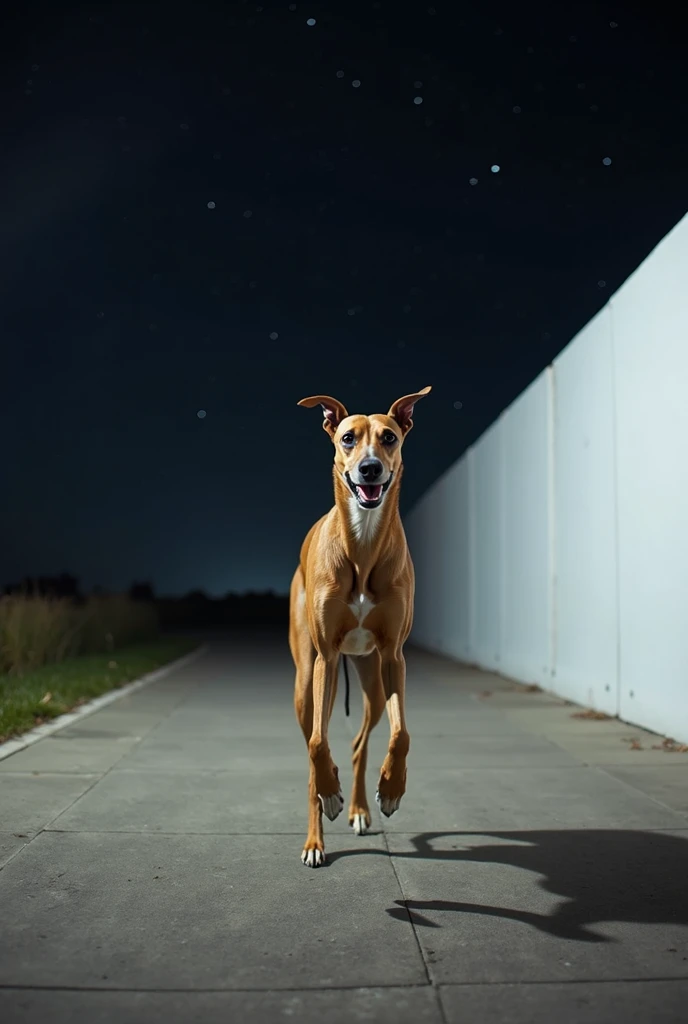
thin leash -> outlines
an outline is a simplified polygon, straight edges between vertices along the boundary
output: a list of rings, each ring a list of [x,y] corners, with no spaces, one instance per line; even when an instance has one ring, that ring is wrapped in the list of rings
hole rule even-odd
[[[342,659],[344,671],[345,683],[345,714],[348,718],[350,714],[350,684],[347,660],[346,659],[346,655],[342,655]]]

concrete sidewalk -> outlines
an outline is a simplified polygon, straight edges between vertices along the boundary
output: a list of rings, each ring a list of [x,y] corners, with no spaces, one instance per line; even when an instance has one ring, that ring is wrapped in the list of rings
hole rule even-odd
[[[616,722],[573,718],[576,707],[424,653],[408,651],[408,717],[412,740],[407,793],[397,814],[382,823],[373,799],[388,732],[385,720],[373,734],[367,789],[374,817],[372,834],[356,838],[345,819],[325,824],[329,865],[312,871],[299,861],[306,828],[307,755],[292,709],[293,672],[284,635],[212,641],[205,657],[0,762],[0,1020],[7,1024],[42,1021],[135,1022],[326,1021],[465,1022],[525,1024],[625,1022],[632,1016],[663,1024],[685,1020],[688,1001],[688,755],[653,749],[660,739]],[[361,717],[356,685],[349,720],[339,692],[330,740],[348,801],[351,737]]]

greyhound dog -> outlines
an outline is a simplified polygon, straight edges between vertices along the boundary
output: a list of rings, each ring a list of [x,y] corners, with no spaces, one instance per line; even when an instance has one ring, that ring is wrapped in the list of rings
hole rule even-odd
[[[410,741],[405,718],[405,663],[403,648],[412,626],[415,576],[398,508],[402,472],[402,445],[411,427],[414,405],[432,389],[428,387],[394,401],[387,414],[350,415],[340,402],[324,394],[303,399],[297,405],[323,408],[323,426],[334,446],[334,507],[313,525],[302,544],[299,564],[291,583],[289,643],[296,670],[294,705],[308,748],[310,762],[308,834],[301,858],[305,866],[318,867],[325,863],[322,814],[333,822],[343,809],[344,800],[328,741],[328,726],[335,698],[340,654],[350,657],[356,668],[363,694],[363,723],[353,743],[353,784],[348,821],[356,834],[364,834],[372,824],[365,788],[368,737],[387,707],[391,737],[378,782],[376,798],[383,815],[390,816],[398,809],[406,786],[406,762]]]

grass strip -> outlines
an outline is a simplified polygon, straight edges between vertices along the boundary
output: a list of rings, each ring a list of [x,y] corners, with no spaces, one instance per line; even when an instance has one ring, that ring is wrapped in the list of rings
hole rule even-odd
[[[128,646],[112,653],[76,656],[55,664],[46,665],[23,676],[0,675],[0,742],[13,738],[51,719],[68,712],[93,699],[139,678],[171,662],[198,647],[198,641],[187,638],[164,638]]]

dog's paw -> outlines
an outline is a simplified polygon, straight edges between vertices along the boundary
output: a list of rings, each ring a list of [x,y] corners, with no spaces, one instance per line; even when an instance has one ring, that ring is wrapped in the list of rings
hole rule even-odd
[[[311,868],[316,868],[322,866],[326,863],[326,859],[324,850],[318,847],[310,846],[306,846],[302,852],[301,859],[303,864]]]
[[[337,794],[327,797],[322,797],[319,793],[318,795],[324,815],[331,821],[335,821],[343,809],[344,805],[344,797],[340,790]]]
[[[363,835],[367,833],[370,826],[370,818],[368,814],[364,813],[353,813],[349,819],[349,824],[356,835]]]
[[[378,790],[376,794],[376,801],[382,813],[387,817],[389,817],[399,809],[401,799],[401,795],[397,797],[393,798],[382,796]]]

